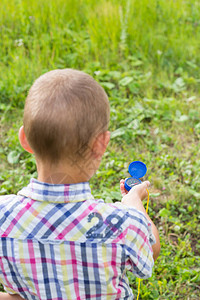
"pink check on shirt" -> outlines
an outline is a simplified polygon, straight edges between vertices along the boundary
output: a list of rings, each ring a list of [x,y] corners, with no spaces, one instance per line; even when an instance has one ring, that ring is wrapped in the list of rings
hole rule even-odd
[[[74,300],[95,299],[99,300],[112,299],[134,299],[126,274],[127,269],[131,271],[138,277],[145,278],[151,277],[153,264],[152,244],[156,242],[151,230],[151,225],[143,214],[135,209],[126,207],[120,203],[112,204],[105,203],[101,200],[94,200],[88,182],[67,185],[56,185],[39,182],[35,179],[31,179],[30,184],[21,190],[17,195],[0,196],[0,280],[6,291],[12,294],[17,293],[27,300],[63,300],[67,299]]]

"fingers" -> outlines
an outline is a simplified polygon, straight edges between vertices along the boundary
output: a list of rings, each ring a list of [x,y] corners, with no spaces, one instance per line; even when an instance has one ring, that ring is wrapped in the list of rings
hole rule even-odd
[[[145,181],[141,184],[144,185],[147,189],[150,185],[150,182],[149,181]]]
[[[146,189],[150,186],[150,182],[149,181],[145,181],[132,187],[131,190],[134,190],[132,191],[137,190],[142,190]]]
[[[137,194],[141,200],[145,199],[148,195],[148,194],[147,190],[150,185],[150,182],[148,181],[144,181],[143,183],[136,185],[134,187],[133,186],[129,192],[129,194],[133,196],[135,193],[135,195]]]
[[[124,185],[125,180],[123,179],[121,180],[120,181],[120,190],[123,197],[126,195],[126,191]]]
[[[124,186],[125,180],[128,178],[124,179],[121,179],[120,182],[120,190],[123,197],[128,194],[128,192],[125,188]]]

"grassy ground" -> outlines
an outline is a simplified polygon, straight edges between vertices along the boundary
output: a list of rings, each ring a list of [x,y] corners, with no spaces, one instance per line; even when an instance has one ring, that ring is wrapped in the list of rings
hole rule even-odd
[[[21,150],[17,136],[18,128],[22,124],[23,106],[27,91],[35,78],[50,69],[70,67],[84,70],[96,78],[106,90],[109,96],[111,107],[111,118],[110,127],[112,138],[99,170],[91,182],[95,197],[103,197],[107,202],[120,200],[119,180],[128,176],[127,167],[132,160],[143,160],[148,166],[147,178],[151,181],[149,213],[159,228],[162,248],[160,256],[155,266],[153,276],[148,280],[143,281],[141,287],[141,299],[186,299],[199,299],[200,295],[200,211],[199,207],[200,191],[200,100],[199,96],[200,84],[200,2],[192,0],[153,0],[127,1],[113,0],[64,0],[50,1],[1,0],[0,5],[0,116],[1,120],[0,161],[0,194],[15,193],[28,182],[30,177],[37,176],[33,158]],[[137,294],[137,281],[130,272],[129,277],[132,288]]]

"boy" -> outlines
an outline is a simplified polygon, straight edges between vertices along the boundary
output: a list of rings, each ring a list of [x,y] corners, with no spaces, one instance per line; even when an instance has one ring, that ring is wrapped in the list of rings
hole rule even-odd
[[[105,204],[103,200],[95,200],[91,194],[88,182],[98,168],[110,138],[110,134],[107,130],[109,121],[109,104],[107,96],[102,87],[90,76],[82,72],[70,69],[50,71],[38,78],[30,89],[25,105],[24,118],[24,125],[19,132],[19,137],[22,147],[35,155],[38,174],[38,179],[32,179],[29,185],[21,190],[17,195],[4,196],[0,198],[0,281],[9,294],[16,294],[17,299],[47,300],[76,299],[133,299],[133,295],[126,276],[126,270],[131,270],[137,277],[146,278],[151,276],[154,261],[159,254],[160,248],[159,237],[157,229],[146,213],[141,201],[146,197],[149,182],[145,182],[131,189],[130,193],[126,193],[123,179],[120,183],[122,195],[122,203],[110,204]],[[5,299],[15,299],[11,296],[4,294]]]

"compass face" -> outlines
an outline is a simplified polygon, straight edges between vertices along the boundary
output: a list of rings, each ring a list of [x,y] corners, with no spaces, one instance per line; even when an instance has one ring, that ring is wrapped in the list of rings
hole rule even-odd
[[[128,178],[127,181],[127,185],[132,188],[134,186],[141,183],[141,181],[135,178]]]

